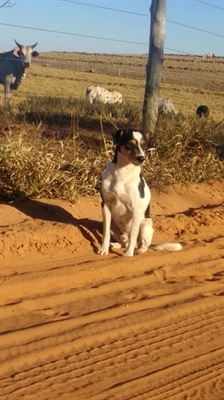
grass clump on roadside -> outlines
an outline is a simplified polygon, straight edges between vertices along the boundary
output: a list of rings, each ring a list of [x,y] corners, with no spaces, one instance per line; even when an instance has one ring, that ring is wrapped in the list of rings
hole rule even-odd
[[[92,106],[83,101],[61,99],[56,101],[52,98],[39,99],[32,98],[20,104],[19,108],[12,114],[2,112],[3,118],[0,127],[0,198],[7,201],[25,197],[48,198],[59,198],[74,201],[80,196],[93,195],[99,192],[101,175],[113,153],[113,145],[109,134],[119,128],[132,127],[140,130],[141,116],[141,110],[127,104],[121,106]],[[158,117],[156,135],[153,148],[149,149],[147,159],[143,167],[146,180],[150,186],[161,189],[170,184],[224,179],[224,131],[223,124],[209,120],[199,120],[195,118],[179,116]]]
[[[145,173],[150,185],[156,187],[163,187],[171,184],[188,182],[193,183],[199,183],[208,180],[224,180],[224,128],[223,124],[218,124],[213,121],[205,120],[200,120],[191,117],[185,118],[182,116],[178,116],[171,119],[164,117],[159,117],[157,124],[155,149],[151,150],[151,155]]]
[[[99,120],[103,118],[105,126],[108,122],[111,127],[111,120],[120,123],[136,123],[136,121],[141,116],[141,106],[127,103],[120,105],[112,105],[95,103],[94,106],[86,101],[86,99],[77,99],[73,97],[56,97],[50,96],[44,97],[32,96],[21,102],[17,107],[17,120],[37,124],[41,122],[49,125],[68,126],[71,121],[71,117],[76,120],[76,126],[83,127],[89,127],[89,123],[99,123]]]
[[[37,140],[31,144],[27,136],[27,132],[22,132],[18,135],[14,136],[12,134],[5,136],[5,146],[0,148],[0,198],[3,200],[11,200],[28,197],[44,198],[56,198],[67,199],[72,201],[76,200],[79,195],[86,195],[95,194],[99,186],[100,174],[102,168],[106,161],[106,155],[96,157],[96,152],[82,143],[74,143],[70,140],[63,141],[47,140],[42,139],[43,145]],[[31,135],[35,132],[29,132]]]

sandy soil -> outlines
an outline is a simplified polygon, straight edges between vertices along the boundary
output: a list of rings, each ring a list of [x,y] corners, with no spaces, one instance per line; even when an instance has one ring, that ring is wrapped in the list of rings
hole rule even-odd
[[[9,400],[67,399],[122,400],[144,399],[149,400],[208,400],[223,399],[224,327],[224,183],[216,183],[174,187],[163,193],[153,192],[152,207],[155,229],[154,244],[166,240],[182,241],[183,251],[171,253],[149,251],[141,256],[122,258],[120,250],[103,257],[96,255],[96,249],[100,242],[102,229],[100,198],[82,198],[75,206],[66,201],[33,200],[0,205],[1,314],[1,359],[0,370],[1,382],[0,399]]]

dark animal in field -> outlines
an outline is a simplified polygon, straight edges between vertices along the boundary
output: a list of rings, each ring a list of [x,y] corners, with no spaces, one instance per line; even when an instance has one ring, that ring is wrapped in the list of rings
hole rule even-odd
[[[0,54],[0,82],[4,87],[4,102],[6,107],[8,106],[12,95],[11,90],[16,90],[19,86],[22,80],[25,76],[25,70],[30,67],[32,57],[36,57],[40,54],[36,51],[33,51],[37,44],[37,43],[31,46],[25,46],[20,44],[15,40],[17,47],[10,51]]]
[[[205,105],[201,105],[197,108],[196,113],[196,114],[199,118],[203,117],[207,118],[209,115],[209,108]]]

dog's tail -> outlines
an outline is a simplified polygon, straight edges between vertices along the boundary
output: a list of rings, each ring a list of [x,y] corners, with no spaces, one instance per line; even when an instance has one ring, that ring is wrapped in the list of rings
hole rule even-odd
[[[165,251],[163,250],[170,251],[178,251],[182,249],[182,245],[180,243],[176,243],[167,242],[156,245],[151,245],[150,248],[157,251]]]

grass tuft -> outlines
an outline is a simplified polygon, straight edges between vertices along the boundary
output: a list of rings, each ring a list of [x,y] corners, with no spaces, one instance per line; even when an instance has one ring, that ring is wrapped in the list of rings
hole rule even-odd
[[[101,175],[113,153],[113,146],[110,134],[119,128],[130,127],[140,130],[141,120],[141,111],[140,107],[127,104],[120,106],[111,106],[89,105],[83,100],[47,97],[43,98],[28,98],[20,104],[14,112],[7,113],[0,108],[0,200],[13,200],[27,197],[44,198],[59,198],[74,201],[80,196],[87,195],[94,195],[99,192]],[[147,159],[143,167],[146,180],[150,186],[161,189],[170,184],[224,179],[224,135],[223,122],[217,123],[210,119],[204,120],[189,116],[178,115],[171,117],[159,116],[157,123],[155,140],[152,148],[148,150]]]

